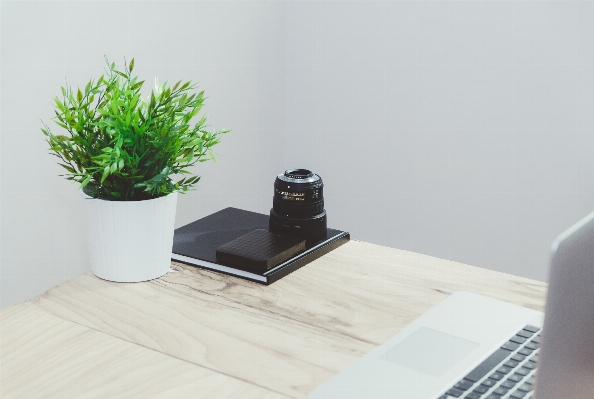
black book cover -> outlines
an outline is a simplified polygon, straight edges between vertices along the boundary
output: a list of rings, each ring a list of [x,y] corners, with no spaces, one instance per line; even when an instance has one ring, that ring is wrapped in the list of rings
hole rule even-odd
[[[306,241],[305,250],[267,271],[259,273],[217,263],[216,249],[221,246],[257,229],[268,229],[268,215],[243,210],[229,207],[191,223],[176,229],[174,234],[172,259],[188,264],[222,272],[265,284],[269,284],[327,253],[351,239],[348,232],[332,229],[328,229],[327,239],[315,241]]]

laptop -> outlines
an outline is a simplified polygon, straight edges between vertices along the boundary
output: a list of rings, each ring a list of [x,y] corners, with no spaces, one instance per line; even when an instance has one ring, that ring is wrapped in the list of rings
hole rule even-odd
[[[309,399],[383,398],[400,399],[590,399],[594,398],[594,212],[560,235],[553,243],[545,317],[543,313],[469,292],[456,292],[403,329],[384,344],[374,349],[311,393]]]

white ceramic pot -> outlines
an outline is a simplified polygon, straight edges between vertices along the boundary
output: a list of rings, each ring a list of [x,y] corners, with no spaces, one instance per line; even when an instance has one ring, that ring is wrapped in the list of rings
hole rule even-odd
[[[155,199],[140,201],[109,201],[92,198],[84,195],[83,202],[87,221],[88,245],[92,273],[103,279],[118,282],[137,282],[149,280],[162,276],[170,269],[177,198],[177,192]]]

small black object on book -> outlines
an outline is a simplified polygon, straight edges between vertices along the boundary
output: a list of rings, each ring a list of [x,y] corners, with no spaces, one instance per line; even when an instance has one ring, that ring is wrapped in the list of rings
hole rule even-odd
[[[275,266],[289,259],[296,254],[305,250],[306,239],[294,236],[288,236],[276,234],[264,229],[256,229],[220,246],[216,250],[216,258],[218,263],[240,267],[241,269],[258,273],[263,273]]]

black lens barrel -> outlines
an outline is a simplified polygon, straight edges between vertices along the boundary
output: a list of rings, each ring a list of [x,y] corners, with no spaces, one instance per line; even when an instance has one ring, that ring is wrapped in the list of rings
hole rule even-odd
[[[320,176],[306,169],[290,169],[277,176],[274,185],[273,207],[270,213],[269,229],[275,233],[301,236],[307,239],[322,239],[326,237],[327,231],[326,213],[324,209],[323,189],[324,185]]]

